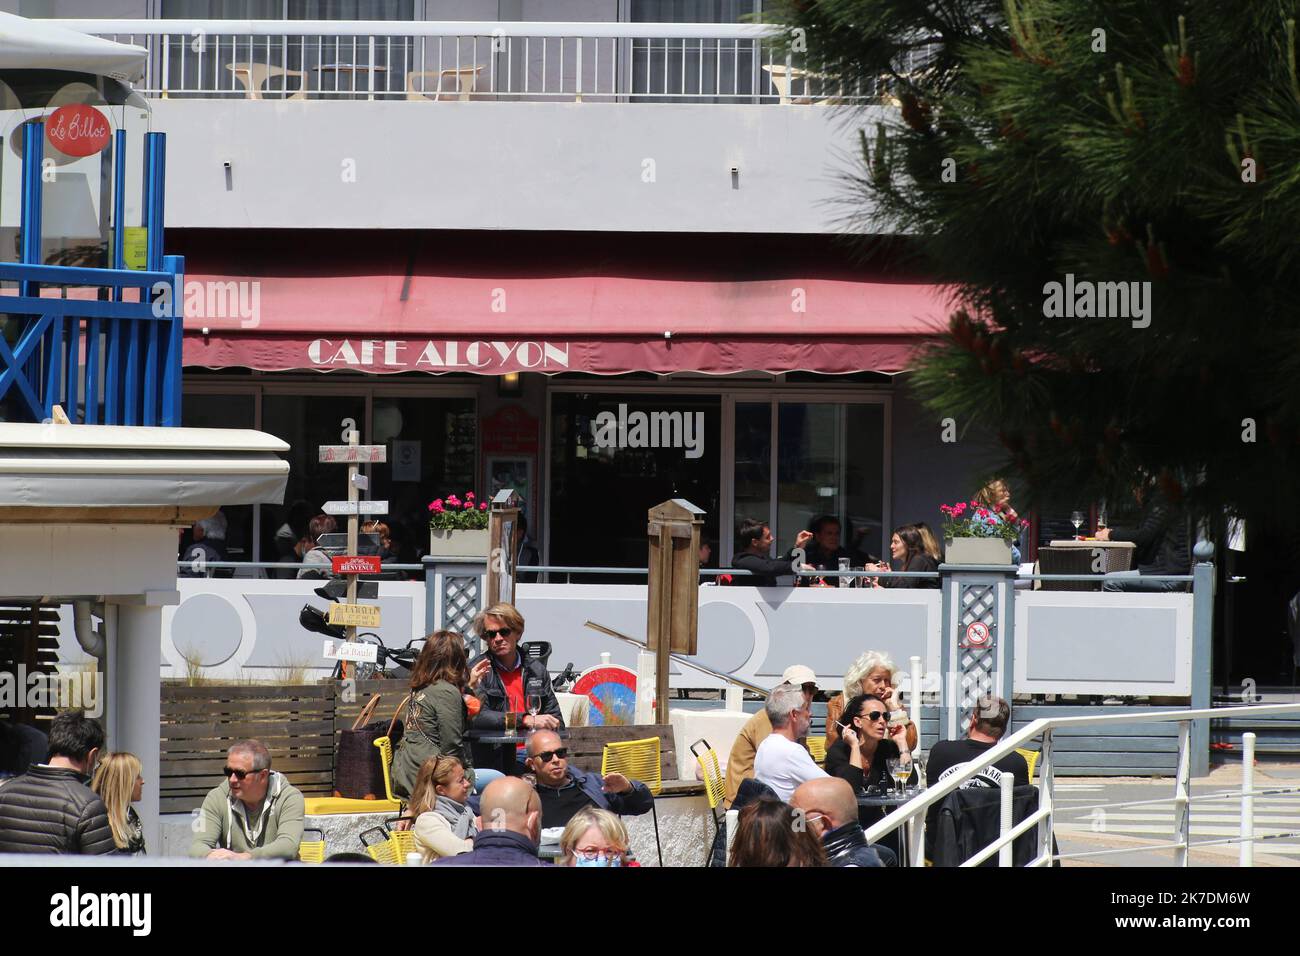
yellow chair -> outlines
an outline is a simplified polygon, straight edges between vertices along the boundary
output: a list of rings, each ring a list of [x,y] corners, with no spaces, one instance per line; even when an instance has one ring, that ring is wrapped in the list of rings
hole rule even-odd
[[[324,861],[326,845],[322,831],[315,828],[306,828],[304,832],[304,838],[309,833],[316,833],[318,838],[312,840],[304,839],[300,841],[299,850],[299,858],[300,862],[312,864],[320,864]]]
[[[815,763],[820,767],[824,765],[826,757],[826,736],[809,736],[806,739],[808,749]]]
[[[630,779],[639,781],[648,787],[652,795],[658,796],[662,789],[662,770],[659,736],[637,740],[607,743],[603,749],[601,777],[611,773],[621,773]],[[652,810],[659,864],[663,866],[661,845],[657,820],[657,809],[652,801]]]
[[[690,749],[700,767],[708,801],[716,826],[720,825],[719,809],[724,802],[726,789],[725,778],[721,770],[717,753],[705,739],[701,738],[691,745]]]
[[[1041,754],[1041,751],[1034,751],[1017,747],[1016,752],[1024,758],[1027,764],[1028,770],[1028,779],[1032,782],[1036,764]]]
[[[392,745],[389,737],[385,736],[375,740],[374,745],[380,750],[386,799],[358,799],[335,797],[308,798],[304,801],[306,815],[321,815],[351,813],[391,813],[400,812],[403,803],[392,793],[391,780]]]
[[[385,826],[373,827],[363,832],[360,837],[367,854],[379,864],[402,866],[406,865],[407,853],[416,852],[413,830],[387,830],[387,820]],[[383,839],[372,843],[366,843],[367,836],[377,832],[383,835]]]

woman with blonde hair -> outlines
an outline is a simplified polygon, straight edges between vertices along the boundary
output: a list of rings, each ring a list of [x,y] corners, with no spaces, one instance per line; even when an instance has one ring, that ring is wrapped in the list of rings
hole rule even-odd
[[[141,821],[131,805],[142,798],[143,779],[141,761],[131,753],[117,751],[100,760],[92,781],[92,790],[99,795],[105,806],[114,842],[121,852],[133,855],[143,855],[146,851]]]
[[[413,833],[416,847],[426,864],[432,860],[471,851],[478,828],[476,816],[466,803],[472,786],[460,760],[451,756],[436,756],[430,758],[421,766],[413,791],[407,815],[414,818]]]
[[[906,746],[900,749],[909,750],[915,749],[918,738],[917,726],[903,707],[897,684],[899,669],[889,655],[875,650],[864,652],[851,664],[844,678],[843,693],[828,700],[826,723],[826,746],[831,747],[840,736],[839,719],[847,702],[864,693],[877,697],[887,705],[890,711],[889,734],[891,738],[903,733]]]
[[[629,833],[619,816],[607,810],[592,806],[581,809],[571,817],[560,838],[561,857],[558,865],[577,867],[636,867],[640,865],[631,858]]]

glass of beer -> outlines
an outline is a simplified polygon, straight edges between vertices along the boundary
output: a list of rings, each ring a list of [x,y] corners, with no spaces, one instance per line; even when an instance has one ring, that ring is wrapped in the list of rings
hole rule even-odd
[[[508,735],[514,735],[516,732],[516,713],[508,709],[504,714],[505,720],[505,733]]]

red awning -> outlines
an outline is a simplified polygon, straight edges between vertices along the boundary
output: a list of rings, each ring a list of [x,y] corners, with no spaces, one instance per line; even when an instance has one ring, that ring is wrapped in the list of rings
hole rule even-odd
[[[636,371],[729,373],[738,371],[897,372],[908,367],[910,353],[943,326],[952,307],[938,286],[917,283],[861,280],[842,275],[753,279],[709,276],[707,267],[688,278],[658,274],[572,275],[561,269],[495,267],[481,260],[472,268],[429,261],[422,268],[370,261],[365,275],[350,261],[352,274],[333,274],[330,262],[314,266],[297,256],[285,275],[240,275],[234,264],[191,255],[185,290],[185,365],[218,368],[354,370],[385,374],[411,371],[501,374],[513,371],[619,373]]]

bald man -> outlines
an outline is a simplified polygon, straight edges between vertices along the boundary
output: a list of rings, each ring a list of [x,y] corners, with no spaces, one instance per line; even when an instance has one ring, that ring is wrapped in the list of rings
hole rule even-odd
[[[493,780],[484,790],[480,802],[482,826],[474,841],[472,852],[436,859],[432,865],[459,866],[545,866],[537,856],[541,825],[541,805],[536,790],[525,780],[513,776]]]
[[[876,849],[868,845],[859,822],[856,796],[852,786],[842,778],[828,777],[807,781],[796,788],[790,799],[790,805],[800,812],[811,832],[821,840],[831,867],[880,867],[885,865]]]
[[[620,815],[638,815],[648,812],[653,808],[654,798],[644,783],[630,779],[621,773],[613,773],[603,776],[569,767],[568,750],[557,733],[541,729],[530,736],[527,746],[527,765],[536,778],[537,790],[541,800],[543,828],[562,827],[581,809],[592,805]]]

